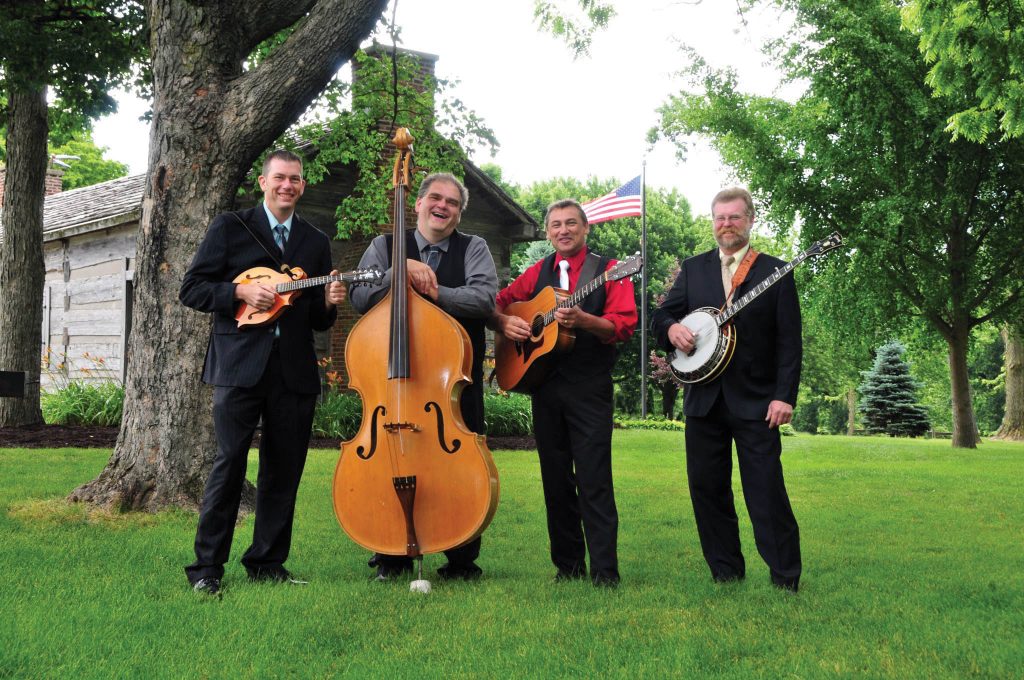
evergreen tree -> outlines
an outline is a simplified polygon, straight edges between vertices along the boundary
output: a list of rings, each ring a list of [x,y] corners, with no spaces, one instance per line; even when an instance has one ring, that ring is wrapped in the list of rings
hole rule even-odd
[[[866,421],[866,428],[871,433],[886,433],[892,436],[921,436],[928,430],[930,425],[925,409],[917,401],[916,392],[919,386],[910,373],[909,364],[901,358],[906,348],[897,341],[892,341],[878,348],[873,368],[862,373],[864,380],[860,387],[862,398],[860,410]]]

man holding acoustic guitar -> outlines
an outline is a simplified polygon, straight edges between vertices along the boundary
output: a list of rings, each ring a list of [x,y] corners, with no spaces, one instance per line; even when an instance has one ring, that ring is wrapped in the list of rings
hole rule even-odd
[[[628,340],[638,323],[632,282],[626,278],[616,281],[609,279],[575,306],[560,306],[552,313],[556,324],[549,327],[557,335],[560,329],[576,336],[571,348],[559,355],[551,354],[543,366],[549,371],[531,387],[532,409],[545,500],[552,561],[557,568],[556,581],[587,577],[586,554],[590,554],[590,577],[595,585],[615,587],[619,582],[617,551],[618,519],[614,496],[611,461],[613,405],[612,369],[617,355],[616,344]],[[533,265],[498,294],[491,326],[507,340],[511,352],[547,346],[535,337],[546,332],[538,318],[531,321],[510,313],[515,305],[543,295],[549,287],[559,288],[563,297],[612,269],[617,262],[588,250],[589,223],[578,201],[568,199],[554,202],[545,216],[546,235],[556,252]]]
[[[779,426],[790,422],[800,379],[802,349],[800,308],[792,275],[773,280],[775,272],[787,264],[774,257],[757,253],[748,246],[755,217],[752,197],[745,189],[735,188],[720,191],[712,201],[713,232],[719,248],[684,260],[676,281],[652,319],[652,330],[661,348],[676,353],[678,364],[707,352],[707,366],[687,366],[684,375],[689,376],[684,398],[686,458],[689,488],[702,549],[715,582],[742,580],[745,572],[731,482],[733,440],[736,445],[741,481],[758,551],[770,568],[771,582],[781,589],[797,592],[801,573],[799,531],[784,484]],[[751,302],[723,328],[681,324],[680,319],[704,316],[744,296]]]
[[[213,413],[218,451],[205,489],[195,542],[196,560],[184,570],[195,591],[218,596],[232,541],[244,481],[249,448],[257,425],[262,420],[253,543],[241,558],[251,580],[299,584],[284,567],[290,548],[296,494],[306,457],[320,381],[312,333],[330,328],[336,317],[336,306],[346,298],[346,290],[333,268],[329,237],[294,213],[305,186],[301,159],[289,150],[276,150],[267,157],[259,181],[265,202],[251,209],[216,216],[182,280],[179,298],[187,307],[213,315],[213,325],[202,380],[214,386]],[[243,274],[254,268],[295,271],[332,281],[312,288],[260,324],[248,323],[237,312],[246,305],[259,314],[280,306],[280,296],[270,284],[242,283]]]

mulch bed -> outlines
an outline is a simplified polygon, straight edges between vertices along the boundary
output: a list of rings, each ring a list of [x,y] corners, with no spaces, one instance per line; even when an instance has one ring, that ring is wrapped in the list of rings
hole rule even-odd
[[[19,428],[0,427],[0,447],[23,448],[111,448],[115,445],[118,432],[117,427],[43,425]],[[488,447],[493,450],[535,450],[535,441],[533,437],[487,437]],[[313,438],[310,448],[339,448],[342,440]],[[259,434],[254,439],[254,446],[258,444]]]

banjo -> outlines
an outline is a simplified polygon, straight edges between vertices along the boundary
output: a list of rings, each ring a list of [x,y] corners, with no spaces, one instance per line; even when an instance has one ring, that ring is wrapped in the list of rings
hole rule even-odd
[[[674,376],[679,382],[687,384],[700,384],[717,378],[727,367],[735,350],[737,339],[736,328],[730,321],[739,311],[809,257],[820,255],[839,246],[843,240],[838,232],[834,232],[826,238],[816,242],[809,248],[774,272],[737,300],[719,309],[712,307],[702,307],[685,316],[679,323],[691,330],[695,338],[695,347],[691,352],[685,353],[678,349],[674,351],[670,366]]]

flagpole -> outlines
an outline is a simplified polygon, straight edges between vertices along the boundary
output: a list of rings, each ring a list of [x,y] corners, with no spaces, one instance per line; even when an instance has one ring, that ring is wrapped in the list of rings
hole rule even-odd
[[[641,188],[641,213],[642,222],[640,244],[642,266],[641,271],[641,311],[640,315],[641,327],[641,353],[640,357],[641,369],[641,419],[647,419],[647,366],[648,362],[647,313],[647,257],[646,246],[647,234],[646,211],[646,158],[642,163]]]

